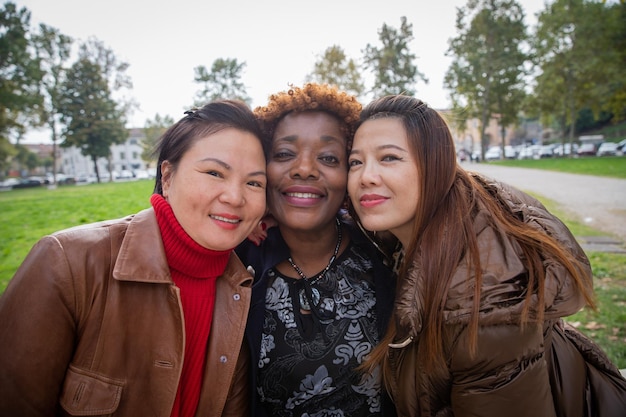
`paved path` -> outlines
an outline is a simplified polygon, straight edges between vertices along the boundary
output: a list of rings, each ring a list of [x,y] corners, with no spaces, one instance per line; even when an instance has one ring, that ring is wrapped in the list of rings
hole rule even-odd
[[[573,217],[596,229],[607,233],[618,239],[618,243],[626,242],[626,180],[587,175],[572,174],[543,170],[499,166],[487,163],[462,163],[465,169],[482,173],[495,179],[503,181],[524,191],[528,191],[544,197],[557,202],[562,210]]]

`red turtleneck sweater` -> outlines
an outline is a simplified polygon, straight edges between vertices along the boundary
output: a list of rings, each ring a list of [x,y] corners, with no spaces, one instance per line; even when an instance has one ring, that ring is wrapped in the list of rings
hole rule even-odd
[[[194,417],[199,400],[206,358],[207,346],[213,312],[215,297],[216,279],[223,273],[232,251],[214,251],[203,247],[193,240],[184,230],[175,217],[170,205],[161,195],[153,194],[150,200],[155,212],[160,229],[167,260],[173,281],[180,290],[186,337],[183,368],[171,417]]]

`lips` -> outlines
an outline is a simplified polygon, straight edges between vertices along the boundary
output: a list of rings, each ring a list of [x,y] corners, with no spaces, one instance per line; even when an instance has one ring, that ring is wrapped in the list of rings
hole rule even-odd
[[[318,194],[310,193],[293,192],[291,193],[284,193],[285,195],[289,197],[300,198],[304,198],[308,199],[312,198],[317,199],[322,198],[322,196]]]
[[[381,204],[382,204],[388,200],[388,198],[384,196],[376,194],[367,194],[362,196],[361,196],[359,200],[360,205],[365,208],[369,208],[377,206]]]
[[[241,220],[238,216],[228,215],[223,215],[225,214],[220,215],[214,214],[216,215],[210,215],[211,218],[215,220],[233,224],[237,224],[237,223],[241,222]]]
[[[281,192],[287,202],[295,206],[311,206],[320,202],[326,195],[320,190],[314,187],[306,186],[291,186]]]

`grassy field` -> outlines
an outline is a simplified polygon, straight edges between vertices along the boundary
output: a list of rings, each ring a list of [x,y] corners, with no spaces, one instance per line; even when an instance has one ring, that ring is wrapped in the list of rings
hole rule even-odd
[[[8,282],[30,249],[42,236],[67,227],[120,217],[134,213],[150,206],[149,199],[155,183],[151,180],[95,184],[80,186],[61,186],[53,190],[43,188],[15,190],[0,192],[0,275],[0,293],[3,292]]]
[[[540,169],[544,169],[563,172],[581,174],[602,176],[618,178],[626,178],[626,156],[616,156],[612,157],[590,157],[568,158],[548,158],[536,160],[531,159],[517,160],[492,161],[488,164],[496,164],[506,166]]]
[[[153,181],[143,181],[97,184],[81,186],[66,186],[51,190],[43,188],[0,192],[0,289],[1,293],[32,246],[41,236],[71,226],[120,217],[133,213],[150,206],[149,197],[153,188]],[[567,320],[592,337],[603,348],[619,368],[626,368],[626,289],[626,255],[594,252],[588,254],[593,268],[598,306],[598,311],[583,310]],[[554,170],[622,178],[626,178],[626,157],[608,158],[591,158],[489,162],[505,165]],[[604,234],[583,224],[569,220],[557,205],[544,196],[534,195],[566,223],[575,236],[586,236]]]

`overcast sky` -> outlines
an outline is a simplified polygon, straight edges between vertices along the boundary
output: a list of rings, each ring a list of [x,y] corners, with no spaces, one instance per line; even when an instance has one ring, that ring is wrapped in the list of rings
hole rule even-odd
[[[247,64],[242,77],[253,107],[264,104],[269,94],[287,89],[289,83],[301,85],[306,75],[312,71],[314,62],[332,45],[339,45],[349,57],[359,61],[367,44],[380,47],[378,32],[384,23],[399,30],[402,15],[413,25],[413,40],[410,45],[418,70],[428,78],[429,84],[418,82],[416,95],[433,107],[442,109],[449,106],[448,94],[443,87],[443,78],[451,61],[445,56],[449,39],[455,36],[456,8],[464,6],[467,0],[441,0],[429,1],[407,0],[317,0],[313,1],[281,0],[188,0],[168,1],[117,0],[16,0],[16,4],[31,11],[31,27],[43,22],[80,42],[95,36],[121,60],[130,64],[127,74],[132,78],[133,88],[130,94],[141,107],[130,116],[128,127],[143,127],[146,119],[153,119],[156,114],[168,115],[178,120],[192,103],[200,85],[194,82],[194,68],[203,64],[208,70],[217,58],[232,58]],[[534,25],[536,13],[544,8],[544,0],[520,0],[526,15],[527,23]],[[41,132],[32,132],[26,136],[28,141],[42,141],[50,135]]]

